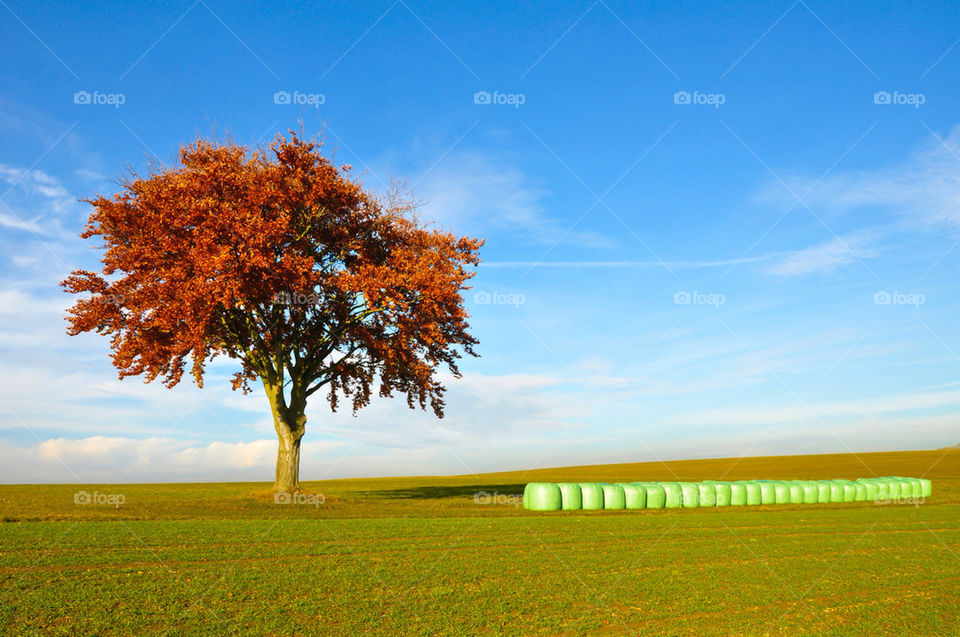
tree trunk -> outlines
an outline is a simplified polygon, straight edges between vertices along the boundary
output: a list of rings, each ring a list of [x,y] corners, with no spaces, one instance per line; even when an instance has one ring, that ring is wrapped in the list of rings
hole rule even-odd
[[[264,384],[269,398],[275,427],[279,442],[275,476],[273,488],[274,492],[294,494],[300,490],[299,475],[301,440],[304,434],[306,421],[305,410],[306,403],[302,400],[293,401],[289,407],[286,403],[281,388],[266,382]]]
[[[299,475],[300,454],[302,433],[298,436],[288,431],[283,433],[278,432],[279,442],[275,476],[274,491],[293,494],[300,490]]]

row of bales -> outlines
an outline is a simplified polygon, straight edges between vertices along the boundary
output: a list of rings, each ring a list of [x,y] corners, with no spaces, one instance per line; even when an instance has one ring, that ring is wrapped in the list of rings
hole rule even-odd
[[[526,509],[538,511],[571,510],[687,508],[788,504],[807,504],[857,502],[892,503],[918,503],[932,494],[932,482],[928,479],[891,476],[879,478],[862,478],[855,480],[770,480],[674,482],[592,483],[528,483],[524,490],[523,505]]]

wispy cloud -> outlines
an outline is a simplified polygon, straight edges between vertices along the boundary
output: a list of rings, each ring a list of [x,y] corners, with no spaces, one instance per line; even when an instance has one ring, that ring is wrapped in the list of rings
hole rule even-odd
[[[269,470],[276,457],[276,441],[272,439],[241,441],[199,443],[195,441],[158,437],[138,439],[128,437],[99,435],[76,439],[62,437],[46,439],[35,444],[20,445],[0,440],[0,481],[71,481],[110,482],[165,479],[183,480],[198,479],[209,480],[250,478],[259,475],[269,477]],[[348,443],[338,441],[313,441],[309,448],[313,461],[319,456],[330,456]]]
[[[674,270],[691,269],[704,269],[721,267],[739,264],[760,262],[770,260],[774,255],[765,255],[738,259],[733,259],[706,261],[631,261],[621,260],[599,261],[516,261],[482,262],[480,267],[499,268],[568,268],[573,269],[582,268],[586,269],[595,268],[661,268]]]
[[[76,197],[55,177],[41,170],[24,168],[0,163],[0,193],[3,197],[0,207],[0,225],[12,229],[25,231],[48,238],[53,236],[65,240],[64,224],[68,221],[76,221],[70,216],[80,211],[80,205]]]
[[[870,418],[875,419],[895,415],[899,417],[910,415],[918,417],[927,412],[944,408],[956,408],[960,403],[960,391],[940,391],[936,392],[916,392],[880,397],[841,401],[828,401],[811,403],[755,404],[726,408],[707,409],[687,412],[667,418],[666,425],[701,424],[719,428],[744,429],[760,426],[795,424],[810,426],[818,421],[831,421],[842,419],[848,424],[855,418]],[[960,416],[948,413],[946,421],[954,423],[960,422]],[[856,432],[861,439],[868,438],[866,430]]]
[[[767,269],[768,273],[786,276],[795,276],[814,273],[831,273],[839,268],[877,255],[879,251],[874,245],[875,239],[874,235],[867,233],[856,233],[842,237],[838,236],[818,244],[785,254]]]
[[[556,242],[594,248],[609,247],[613,241],[592,231],[573,230],[568,232],[566,225],[547,212],[546,200],[551,196],[549,191],[532,183],[521,170],[497,158],[478,152],[458,152],[451,154],[429,172],[417,187],[417,196],[427,202],[423,212],[424,217],[461,232],[484,235],[494,233],[513,236],[533,243],[550,245]]]
[[[869,211],[883,211],[911,224],[914,229],[929,230],[945,226],[960,227],[960,125],[944,137],[932,131],[920,146],[903,160],[876,169],[834,174],[819,181],[812,177],[796,177],[785,180],[794,192],[805,192],[811,189],[803,200],[812,207],[832,212]],[[780,183],[772,183],[760,195],[761,201],[782,200],[793,203]]]

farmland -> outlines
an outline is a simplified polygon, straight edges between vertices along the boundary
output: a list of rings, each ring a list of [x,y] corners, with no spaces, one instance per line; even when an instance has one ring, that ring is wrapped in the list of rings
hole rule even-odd
[[[930,451],[681,461],[592,466],[448,477],[347,479],[304,483],[307,494],[298,501],[278,504],[256,483],[103,485],[10,485],[0,487],[0,623],[5,634],[141,634],[583,634],[951,634],[960,620],[960,450]],[[681,510],[530,512],[516,506],[524,484],[531,481],[590,481],[855,478],[877,475],[925,476],[933,480],[934,495],[920,506],[878,506],[872,503],[796,505]]]

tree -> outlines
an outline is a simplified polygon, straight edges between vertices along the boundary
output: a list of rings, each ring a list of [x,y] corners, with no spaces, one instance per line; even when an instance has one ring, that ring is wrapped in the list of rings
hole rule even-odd
[[[279,135],[267,150],[252,150],[239,144],[200,140],[180,149],[177,167],[152,167],[145,178],[132,173],[120,181],[121,193],[84,200],[94,208],[80,237],[102,240],[102,272],[76,270],[60,284],[68,293],[85,294],[67,311],[68,333],[95,332],[109,336],[112,361],[122,378],[139,374],[173,388],[181,379],[188,361],[195,384],[202,388],[206,363],[216,356],[228,356],[240,362],[232,387],[249,393],[251,382],[259,379],[267,395],[279,441],[274,490],[289,492],[299,491],[300,444],[305,431],[307,399],[322,389],[333,411],[342,397],[351,400],[354,414],[369,403],[375,384],[383,397],[404,393],[410,408],[430,408],[442,419],[445,389],[437,377],[444,365],[455,378],[461,377],[456,361],[465,353],[476,356],[461,293],[479,261],[477,254],[484,240],[455,236],[420,223],[415,214],[416,206],[396,189],[378,198],[349,177],[350,165],[337,167],[321,154],[322,141],[308,141],[291,131],[289,139]]]

